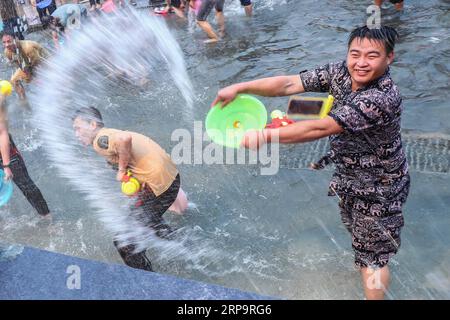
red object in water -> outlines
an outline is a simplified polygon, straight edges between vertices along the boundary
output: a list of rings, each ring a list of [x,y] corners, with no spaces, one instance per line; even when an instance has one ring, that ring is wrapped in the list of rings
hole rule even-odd
[[[141,207],[144,203],[145,202],[141,199],[138,199],[135,203],[135,207],[137,208]]]
[[[102,11],[106,13],[111,13],[116,11],[116,6],[113,0],[109,0],[104,2],[101,8]]]
[[[266,128],[275,129],[273,128],[278,128],[286,126],[295,122],[291,119],[290,119],[285,116],[281,120],[280,118],[276,118],[272,120],[272,123],[266,125]]]

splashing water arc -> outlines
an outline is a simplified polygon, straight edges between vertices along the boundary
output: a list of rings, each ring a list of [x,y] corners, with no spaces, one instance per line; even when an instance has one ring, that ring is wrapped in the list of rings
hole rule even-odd
[[[169,89],[178,88],[187,104],[181,116],[189,118],[192,107],[192,87],[188,77],[180,48],[162,20],[130,10],[118,16],[102,16],[91,21],[75,32],[69,42],[57,54],[53,55],[37,77],[38,94],[30,97],[37,110],[34,121],[41,131],[45,146],[51,160],[62,176],[68,178],[72,185],[85,194],[91,206],[95,208],[104,224],[122,245],[133,243],[137,245],[137,250],[148,248],[149,231],[138,220],[127,217],[130,200],[121,194],[110,168],[105,167],[105,160],[82,149],[76,140],[71,121],[74,111],[81,107],[96,106],[110,96],[135,94],[134,90],[149,90],[153,87],[160,86],[160,78],[169,78],[172,85]],[[138,107],[149,109],[149,113],[158,111],[156,106],[142,104]],[[104,117],[107,112],[100,107]]]

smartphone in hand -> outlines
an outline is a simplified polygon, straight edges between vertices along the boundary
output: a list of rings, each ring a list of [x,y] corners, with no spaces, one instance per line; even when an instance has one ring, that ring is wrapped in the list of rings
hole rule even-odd
[[[292,96],[289,101],[288,106],[287,114],[288,118],[297,120],[310,119],[319,119],[323,118],[328,114],[331,109],[333,104],[334,97],[330,95],[327,97],[308,97]]]

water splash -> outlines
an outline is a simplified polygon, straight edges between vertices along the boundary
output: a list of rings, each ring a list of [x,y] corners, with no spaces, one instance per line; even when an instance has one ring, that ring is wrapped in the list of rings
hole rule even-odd
[[[0,241],[0,261],[6,261],[15,259],[15,258],[23,252],[24,248],[23,246],[14,244],[10,244],[2,243]]]
[[[140,213],[130,211],[133,200],[120,193],[120,184],[114,180],[114,172],[106,165],[103,158],[95,154],[91,148],[85,149],[80,146],[73,131],[71,117],[76,109],[91,105],[97,106],[106,118],[111,114],[116,117],[121,107],[120,99],[128,99],[134,103],[126,103],[128,107],[149,101],[148,94],[162,100],[175,83],[186,101],[184,120],[191,121],[193,93],[184,65],[181,51],[161,19],[144,16],[134,11],[124,15],[95,20],[74,36],[70,43],[52,58],[36,79],[38,93],[29,97],[37,112],[33,121],[42,133],[43,144],[50,160],[61,176],[68,179],[75,189],[82,193],[100,221],[121,245],[134,244],[137,251],[147,250],[153,263],[159,266],[159,272],[170,266],[168,272],[173,272],[173,264],[182,264],[183,271],[220,278],[228,274],[242,272],[243,268],[250,268],[261,277],[269,277],[271,263],[250,254],[245,250],[230,251],[217,246],[217,235],[208,236],[201,228],[181,226],[169,241],[158,238],[138,216],[143,217]],[[151,90],[144,84],[143,89],[139,87],[141,78],[149,78]],[[147,105],[149,111],[159,111],[160,105]],[[55,250],[54,243],[49,243],[45,248]],[[85,245],[82,237],[79,242],[82,252]],[[138,110],[127,110],[131,115]],[[190,211],[199,211],[193,206]],[[73,222],[78,228],[79,222]],[[131,30],[124,34],[123,30]]]
[[[170,84],[170,90],[176,85],[188,106],[184,110],[183,117],[191,118],[193,90],[187,74],[180,48],[162,20],[131,10],[122,12],[118,15],[96,17],[81,30],[75,33],[66,46],[50,59],[36,79],[38,93],[29,97],[38,111],[34,120],[42,133],[42,137],[50,159],[59,170],[60,174],[65,177],[80,191],[84,193],[91,206],[98,211],[100,219],[121,244],[135,243],[139,251],[149,247],[154,237],[151,231],[130,213],[131,200],[122,195],[110,169],[105,166],[104,159],[82,149],[76,141],[72,127],[71,118],[75,109],[92,105],[98,106],[102,110],[101,105],[108,100],[108,106],[113,105],[108,97],[132,96],[138,104],[141,98],[151,89],[158,93],[164,92],[161,83],[165,81]],[[144,106],[151,109],[159,106]]]

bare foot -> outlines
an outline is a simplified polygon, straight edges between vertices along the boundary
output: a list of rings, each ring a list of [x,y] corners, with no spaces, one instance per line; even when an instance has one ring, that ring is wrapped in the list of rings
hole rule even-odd
[[[45,214],[47,215],[41,216],[42,221],[47,221],[51,222],[53,221],[53,217],[51,213],[49,212],[50,213]]]
[[[50,226],[52,224],[53,220],[51,213],[49,213],[44,216],[40,215],[40,218],[37,224],[39,227],[43,227]]]

